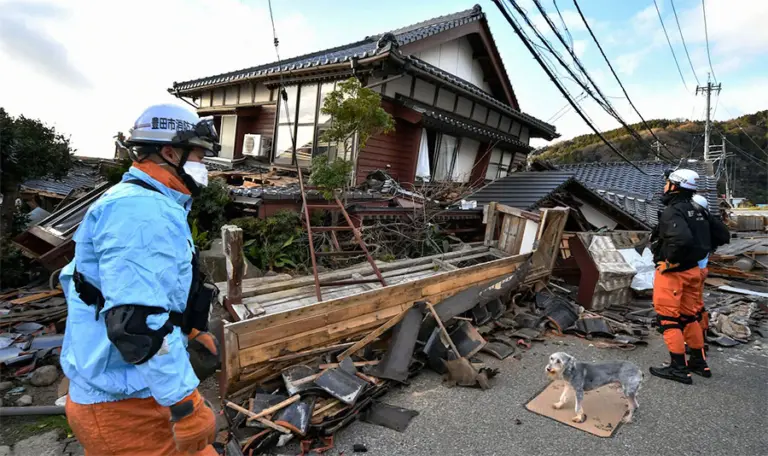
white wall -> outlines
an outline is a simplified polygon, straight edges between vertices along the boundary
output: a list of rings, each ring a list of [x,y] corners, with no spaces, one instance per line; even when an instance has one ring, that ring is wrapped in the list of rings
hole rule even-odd
[[[538,233],[538,223],[530,220],[526,219],[526,223],[522,240],[521,247],[519,254],[523,254],[527,253],[532,252],[537,233]]]
[[[221,128],[220,141],[221,147],[220,156],[221,158],[232,159],[234,158],[234,150],[236,133],[237,119],[237,115],[225,115],[221,117]]]
[[[618,222],[606,215],[598,209],[591,205],[574,196],[573,199],[583,205],[579,208],[582,213],[588,222],[596,228],[601,228],[606,227],[609,229],[615,229],[618,224]]]
[[[478,61],[473,60],[473,50],[466,36],[457,39],[443,44],[434,48],[428,49],[414,54],[414,56],[463,79],[477,86],[489,94],[491,92],[488,83],[484,81],[484,75],[481,67]]]
[[[454,182],[468,182],[470,179],[472,171],[480,144],[479,142],[468,138],[462,138],[461,141],[452,177]]]

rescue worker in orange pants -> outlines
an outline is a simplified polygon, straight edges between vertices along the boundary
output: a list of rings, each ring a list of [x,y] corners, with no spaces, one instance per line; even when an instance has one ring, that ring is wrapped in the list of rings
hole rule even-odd
[[[667,366],[650,368],[650,373],[655,376],[687,384],[692,384],[691,369],[702,372],[709,369],[703,351],[704,341],[701,327],[696,317],[701,302],[702,278],[698,263],[711,250],[709,224],[707,215],[693,206],[692,197],[696,190],[698,174],[692,170],[680,169],[667,175],[662,201],[666,207],[660,217],[652,246],[656,268],[654,281],[653,302],[665,343],[670,353],[671,363]],[[690,363],[686,362],[685,349],[686,342],[691,350]]]
[[[212,445],[216,430],[215,414],[198,391],[199,376],[216,369],[219,358],[218,342],[207,330],[211,302],[215,299],[216,289],[199,270],[198,257],[187,220],[193,197],[207,184],[207,170],[202,162],[203,156],[215,156],[219,149],[218,136],[211,119],[202,119],[183,106],[153,105],[138,118],[127,141],[134,164],[119,182],[90,206],[73,238],[76,242],[74,259],[61,271],[60,282],[67,298],[68,313],[60,363],[70,382],[66,405],[67,420],[88,456],[129,455],[160,456],[190,454],[209,456],[218,454]]]

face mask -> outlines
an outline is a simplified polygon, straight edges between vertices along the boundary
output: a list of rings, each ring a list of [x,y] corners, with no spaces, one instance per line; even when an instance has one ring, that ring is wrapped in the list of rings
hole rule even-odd
[[[193,162],[189,161],[184,164],[183,168],[184,172],[190,176],[198,185],[205,187],[208,183],[208,170],[202,162]]]

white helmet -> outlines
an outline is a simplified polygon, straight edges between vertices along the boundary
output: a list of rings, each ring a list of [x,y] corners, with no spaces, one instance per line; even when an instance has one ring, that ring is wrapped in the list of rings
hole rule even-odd
[[[145,145],[168,145],[176,147],[195,146],[204,149],[206,156],[217,156],[220,149],[219,138],[211,117],[201,119],[196,113],[182,106],[171,104],[159,104],[148,107],[138,118],[130,130],[126,145],[130,147]]]
[[[670,174],[666,179],[682,188],[695,191],[697,188],[697,180],[699,179],[699,175],[695,171],[688,169],[677,169]]]
[[[708,209],[708,203],[707,199],[703,196],[699,194],[694,194],[692,198],[692,201],[706,210]]]

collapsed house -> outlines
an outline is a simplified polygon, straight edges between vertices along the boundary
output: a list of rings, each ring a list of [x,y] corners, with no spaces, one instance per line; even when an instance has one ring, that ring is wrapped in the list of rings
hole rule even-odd
[[[558,136],[553,126],[522,112],[494,41],[484,11],[477,5],[472,9],[428,20],[342,46],[273,63],[189,81],[174,83],[169,93],[197,102],[199,115],[213,115],[221,138],[222,150],[219,158],[210,162],[234,166],[244,163],[247,157],[272,166],[309,167],[314,156],[325,154],[352,160],[355,164],[354,185],[363,182],[372,171],[385,170],[404,187],[422,179],[437,182],[449,181],[477,185],[504,176],[523,163],[531,149],[530,138],[553,139]],[[353,76],[381,95],[383,108],[395,118],[395,133],[372,137],[363,149],[349,154],[342,145],[321,143],[321,135],[333,119],[319,112],[327,94],[334,90],[336,83]],[[281,84],[286,88],[287,102],[279,101],[278,91]],[[296,140],[297,151],[292,150],[292,135]],[[297,163],[291,162],[295,152]]]

